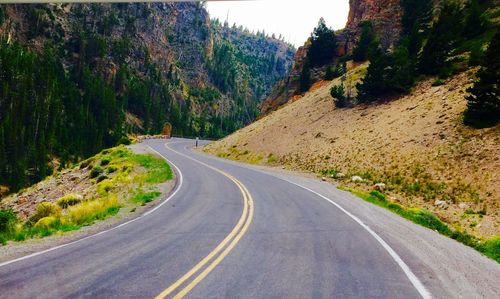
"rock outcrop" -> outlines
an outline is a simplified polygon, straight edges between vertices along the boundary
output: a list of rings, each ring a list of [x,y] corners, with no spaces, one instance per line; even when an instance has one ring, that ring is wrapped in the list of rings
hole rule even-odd
[[[205,113],[209,116],[229,116],[228,107],[233,107],[234,111],[241,110],[238,106],[255,107],[268,95],[275,83],[286,75],[292,63],[295,49],[290,45],[279,39],[253,34],[240,28],[225,26],[214,27],[207,11],[200,3],[137,3],[133,4],[45,4],[23,5],[0,5],[0,14],[6,18],[0,24],[0,38],[21,44],[33,51],[41,53],[48,43],[60,49],[59,58],[69,72],[76,66],[89,65],[93,73],[102,77],[111,85],[123,64],[146,78],[158,70],[165,79],[175,82],[177,88],[171,92],[173,96],[183,108],[189,102],[190,113],[197,116]],[[207,61],[212,58],[214,44],[223,39],[232,45],[237,57],[245,57],[246,61],[236,61],[242,66],[238,69],[249,70],[242,77],[249,82],[238,82],[238,96],[226,90],[219,90],[222,95],[219,103],[205,103],[189,96],[186,91],[208,87],[218,89],[215,76],[207,67]],[[272,57],[276,64],[274,68],[257,68],[254,64],[260,63],[259,57]],[[153,72],[150,68],[152,64],[157,69]],[[245,95],[243,104],[241,94]]]
[[[14,4],[0,5],[0,85],[3,92],[0,101],[0,133],[8,130],[9,134],[0,134],[0,196],[37,182],[57,168],[61,157],[77,161],[125,139],[126,134],[159,134],[165,121],[173,124],[172,133],[180,136],[222,137],[255,120],[260,102],[269,94],[273,85],[286,74],[293,58],[294,48],[282,40],[224,24],[216,27],[201,2],[166,3],[63,4]],[[64,139],[83,141],[71,143]]]
[[[371,21],[375,32],[380,39],[381,45],[384,49],[388,49],[392,48],[399,38],[401,30],[401,22],[402,10],[400,4],[400,0],[350,0],[350,9],[347,23],[345,28],[336,32],[338,46],[336,56],[340,57],[351,52],[359,39],[361,31],[360,24],[365,21]],[[261,111],[263,115],[275,110],[300,93],[299,79],[309,47],[310,41],[308,40],[303,46],[299,48],[295,55],[293,67],[289,75],[277,84],[269,96],[261,105]],[[311,72],[313,81],[321,80],[324,73],[324,69],[313,69]]]
[[[359,37],[359,24],[365,21],[371,21],[375,31],[380,39],[381,45],[384,49],[392,48],[399,38],[401,30],[401,22],[402,10],[400,4],[400,0],[350,0],[350,9],[347,23],[343,34],[345,34],[347,43],[347,49],[350,51],[354,47],[355,43]]]

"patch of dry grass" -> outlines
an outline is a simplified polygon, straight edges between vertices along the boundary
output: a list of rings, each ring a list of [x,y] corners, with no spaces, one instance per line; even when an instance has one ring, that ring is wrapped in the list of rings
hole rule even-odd
[[[16,240],[20,241],[32,237],[40,237],[77,229],[85,225],[89,225],[97,220],[101,220],[118,213],[122,207],[143,205],[162,195],[155,186],[172,179],[173,174],[169,166],[163,159],[147,154],[136,154],[124,146],[119,146],[114,148],[105,150],[97,155],[82,162],[74,168],[51,177],[31,188],[10,197],[3,201],[0,210],[0,216],[4,215],[7,223],[0,233],[0,242],[4,243],[8,240]],[[51,192],[55,185],[59,192]],[[40,197],[44,200],[39,202],[35,201]],[[153,190],[148,193],[142,190]]]

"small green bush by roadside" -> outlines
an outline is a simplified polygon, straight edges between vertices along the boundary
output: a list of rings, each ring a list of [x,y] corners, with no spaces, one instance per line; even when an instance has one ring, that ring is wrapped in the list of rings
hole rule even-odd
[[[11,210],[0,210],[0,244],[5,244],[7,240],[11,238],[11,237],[15,232],[15,225],[17,221],[17,218],[15,213]]]
[[[35,223],[42,218],[46,217],[51,216],[59,217],[61,214],[61,208],[57,205],[53,203],[49,202],[42,202],[37,205],[37,206],[35,214],[31,217],[31,223]]]
[[[46,216],[48,217],[44,217],[37,221],[34,226],[36,228],[49,229],[54,226],[55,226],[56,223],[60,221],[59,219],[53,216]]]
[[[142,203],[148,203],[155,199],[156,198],[161,195],[161,192],[157,191],[155,191],[145,192],[144,190],[140,189],[139,189],[137,193],[132,197],[132,201]]]
[[[465,232],[452,229],[433,214],[427,210],[416,208],[405,208],[398,204],[388,201],[385,195],[378,191],[366,192],[349,188],[339,187],[342,190],[348,191],[361,198],[364,200],[391,211],[413,222],[438,232],[439,233],[454,239],[477,250],[487,256],[500,263],[500,236],[497,236],[489,240],[481,240]]]
[[[445,82],[444,80],[440,79],[435,79],[437,80],[433,81],[432,86],[440,86],[444,84]]]
[[[83,198],[81,195],[75,194],[68,194],[58,199],[56,202],[62,209],[65,209],[69,207],[70,206],[72,206],[81,202]]]

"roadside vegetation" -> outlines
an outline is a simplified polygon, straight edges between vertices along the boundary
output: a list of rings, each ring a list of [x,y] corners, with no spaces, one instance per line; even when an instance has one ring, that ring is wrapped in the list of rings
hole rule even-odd
[[[369,192],[359,190],[347,187],[338,187],[342,190],[348,191],[362,199],[376,205],[386,209],[407,219],[415,223],[433,230],[443,235],[447,236],[475,249],[489,257],[500,263],[500,235],[487,240],[483,240],[467,233],[450,227],[430,212],[424,209],[418,208],[406,208],[399,204],[388,200],[386,195],[376,190]]]
[[[69,171],[48,178],[39,185],[55,180],[61,176],[73,176],[70,184],[63,189],[69,192],[58,198],[46,198],[32,207],[27,207],[19,216],[16,210],[20,198],[33,197],[36,201],[36,196],[40,194],[34,190],[37,185],[5,199],[0,204],[0,244],[6,244],[9,240],[19,241],[72,231],[117,214],[123,209],[130,208],[134,211],[136,206],[148,204],[162,194],[157,185],[172,180],[173,174],[169,166],[163,159],[146,154],[136,154],[124,146],[120,146],[104,150],[97,155],[82,162]],[[83,176],[78,184],[83,185],[87,181],[87,187],[74,192],[75,187],[78,176]]]

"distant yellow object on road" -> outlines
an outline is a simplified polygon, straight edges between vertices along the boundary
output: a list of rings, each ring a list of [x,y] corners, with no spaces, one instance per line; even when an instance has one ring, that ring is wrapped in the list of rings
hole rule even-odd
[[[162,131],[162,135],[166,136],[166,138],[170,138],[171,136],[172,129],[172,125],[168,122],[164,124]]]

